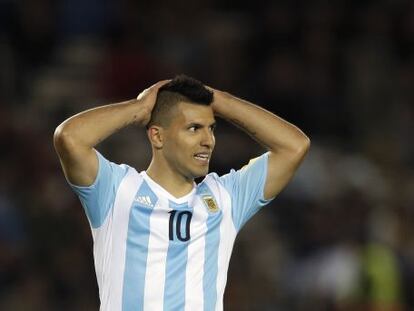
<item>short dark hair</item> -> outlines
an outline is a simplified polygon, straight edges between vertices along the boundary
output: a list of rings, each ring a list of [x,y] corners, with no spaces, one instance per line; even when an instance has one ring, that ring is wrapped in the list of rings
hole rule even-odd
[[[213,100],[213,92],[207,89],[200,81],[182,74],[177,76],[159,89],[155,105],[151,114],[151,118],[147,126],[148,127],[155,124],[165,126],[169,125],[169,113],[173,108],[176,105],[180,102],[184,102],[202,105],[210,105]]]

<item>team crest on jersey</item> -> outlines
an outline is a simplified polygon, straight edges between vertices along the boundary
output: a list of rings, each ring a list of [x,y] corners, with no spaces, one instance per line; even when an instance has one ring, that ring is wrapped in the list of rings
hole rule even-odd
[[[203,200],[206,206],[208,211],[212,213],[215,213],[219,211],[219,208],[216,202],[212,196],[203,196]]]

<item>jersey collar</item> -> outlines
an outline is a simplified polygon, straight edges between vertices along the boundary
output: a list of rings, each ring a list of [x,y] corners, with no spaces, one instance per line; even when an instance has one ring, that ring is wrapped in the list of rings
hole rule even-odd
[[[183,196],[178,198],[174,196],[170,193],[164,188],[153,180],[146,172],[147,171],[141,171],[140,174],[152,189],[156,191],[157,193],[161,193],[170,200],[178,204],[184,203],[188,201],[194,194],[196,190],[196,184],[197,183],[193,182],[193,187],[191,191],[187,194]]]

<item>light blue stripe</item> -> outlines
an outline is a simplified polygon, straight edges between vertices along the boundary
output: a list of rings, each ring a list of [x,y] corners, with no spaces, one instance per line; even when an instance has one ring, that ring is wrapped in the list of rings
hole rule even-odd
[[[109,161],[102,156],[99,152],[95,150],[98,158],[98,162],[99,166],[96,178],[92,185],[87,187],[74,185],[69,182],[69,184],[78,196],[92,227],[95,228],[99,228],[104,222],[112,207],[120,184],[128,171],[128,167],[124,165],[118,165]]]
[[[204,310],[209,311],[214,310],[217,302],[217,286],[218,264],[218,251],[220,240],[220,226],[222,218],[222,211],[220,210],[214,213],[209,213],[206,223],[207,229],[205,240],[205,254],[204,269],[203,282],[204,304]],[[199,195],[213,195],[212,193],[206,184],[202,184],[199,188]]]
[[[183,242],[178,239],[176,235],[176,228],[179,212],[175,213],[174,221],[173,240],[170,240],[168,249],[166,267],[166,277],[164,291],[164,310],[172,311],[177,310],[184,310],[185,304],[185,280],[187,264],[188,246],[191,240]],[[187,203],[179,205],[170,201],[169,204],[171,209],[179,211],[188,211],[192,212],[192,209],[188,207]],[[182,217],[181,226],[181,230],[185,230],[186,215]],[[180,231],[184,234],[186,232]]]
[[[274,199],[264,199],[264,191],[268,167],[268,160],[269,152],[266,153],[257,158],[250,161],[249,164],[236,171],[233,168],[229,173],[218,178],[220,182],[231,196],[232,206],[232,219],[238,233],[246,222],[264,206]]]
[[[130,214],[128,229],[126,249],[125,268],[124,274],[122,310],[127,311],[139,311],[143,310],[145,279],[146,267],[147,263],[148,245],[150,230],[150,216],[157,201],[157,197],[144,180],[135,197],[140,196],[147,196],[151,199],[152,206],[142,205],[134,201]]]

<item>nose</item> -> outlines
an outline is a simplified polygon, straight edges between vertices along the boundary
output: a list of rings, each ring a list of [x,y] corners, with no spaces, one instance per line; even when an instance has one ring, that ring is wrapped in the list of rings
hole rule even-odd
[[[215,140],[214,133],[207,129],[208,130],[203,131],[203,137],[202,135],[201,145],[210,148],[208,149],[212,149],[213,148],[215,144]]]

